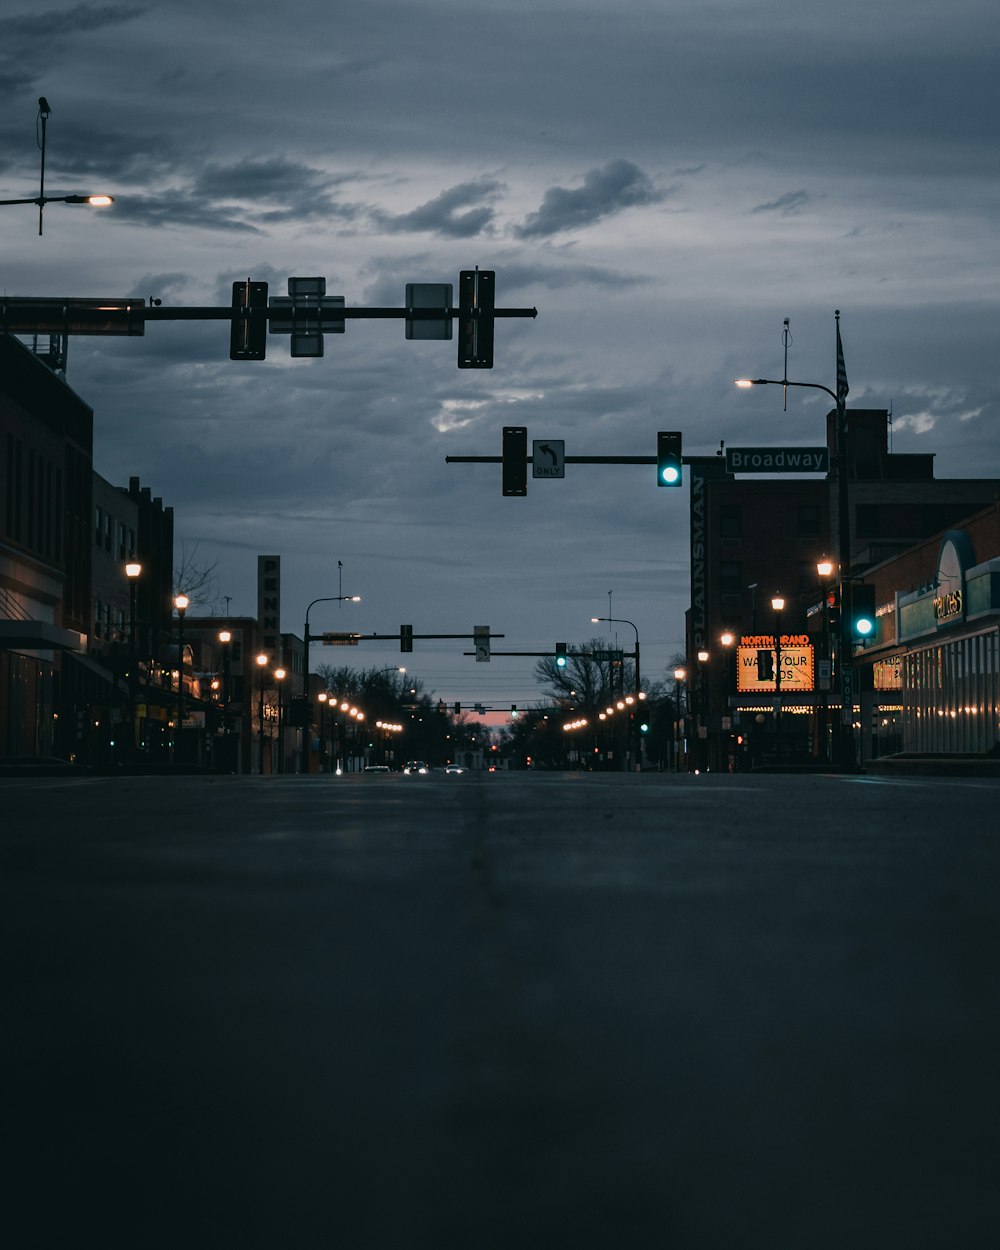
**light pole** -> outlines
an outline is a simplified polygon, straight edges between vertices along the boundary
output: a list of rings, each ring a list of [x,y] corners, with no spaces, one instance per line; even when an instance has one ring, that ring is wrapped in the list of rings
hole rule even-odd
[[[258,774],[263,776],[264,771],[264,731],[265,709],[265,671],[270,657],[265,653],[259,653],[255,658],[260,676],[259,707]]]
[[[181,739],[181,733],[184,717],[184,695],[183,686],[184,664],[184,622],[186,610],[189,605],[190,599],[182,593],[175,596],[174,603],[178,616],[178,678],[177,709],[177,723],[175,731],[174,748],[174,763],[177,764],[180,753]]]
[[[137,598],[137,582],[142,572],[142,564],[136,561],[130,561],[125,564],[125,575],[128,580],[130,601],[129,640],[129,753],[133,753],[136,745],[136,712],[137,656],[136,633]]]
[[[286,675],[286,669],[280,667],[273,670],[277,686],[278,740],[278,774],[284,774],[285,766],[283,746],[283,681]]]
[[[732,731],[732,722],[730,704],[730,700],[733,690],[731,663],[735,640],[735,636],[731,631],[727,630],[720,635],[719,641],[723,648],[724,661],[723,678],[723,697],[722,701],[723,715],[720,721],[719,748],[720,754],[724,755],[728,768],[730,735]],[[723,762],[720,757],[720,769]]]
[[[634,657],[635,663],[634,680],[635,695],[637,702],[640,695],[640,646],[638,629],[633,622],[624,618],[614,618],[609,616],[605,618],[597,617],[591,618],[592,623],[604,622],[611,623],[623,623],[632,627],[635,633],[635,646]],[[641,749],[641,731],[636,717],[637,713],[632,715],[634,754],[634,765],[636,772],[641,769],[640,753]]]
[[[696,763],[707,770],[709,765],[708,754],[708,724],[706,689],[706,666],[710,658],[710,653],[706,650],[702,649],[697,652],[698,670],[696,727],[697,731]]]
[[[37,119],[40,129],[38,143],[41,151],[40,184],[38,195],[24,198],[8,199],[0,200],[0,205],[36,204],[39,210],[39,236],[43,235],[43,212],[46,204],[56,202],[72,204],[85,204],[96,207],[108,206],[114,202],[113,197],[103,194],[75,194],[63,196],[46,196],[44,188],[45,179],[46,132],[48,119],[52,111],[45,97],[40,97]]]
[[[676,713],[674,744],[674,772],[680,771],[680,764],[681,744],[684,739],[684,683],[688,671],[683,667],[678,667],[674,669]]]
[[[326,602],[361,602],[361,595],[345,596],[341,594],[337,596],[316,598],[308,604],[305,615],[304,636],[304,664],[303,693],[307,702],[306,724],[302,729],[301,762],[301,772],[308,775],[309,767],[310,735],[311,730],[309,707],[309,648],[312,637],[309,628],[309,615],[312,607],[319,603]]]
[[[820,384],[787,380],[787,333],[786,342],[785,377],[781,380],[761,378],[736,380],[736,385],[744,389],[757,385],[779,385],[785,388],[791,386],[819,390],[831,396],[836,406],[836,457],[838,496],[838,539],[840,604],[846,603],[845,587],[849,583],[851,568],[851,548],[849,506],[849,432],[846,411],[846,400],[849,390],[839,325],[840,311],[835,309],[836,333],[836,391]],[[838,741],[838,757],[841,768],[853,770],[857,767],[853,725],[854,684],[851,658],[852,640],[848,615],[841,610],[838,666],[840,677],[842,709],[842,726]]]
[[[817,562],[816,568],[820,581],[822,596],[822,658],[825,662],[826,676],[817,681],[820,697],[819,736],[821,744],[820,758],[829,759],[828,748],[828,692],[831,684],[832,662],[832,651],[830,627],[830,594],[829,583],[835,570],[835,563],[825,558]]]
[[[776,655],[775,670],[775,688],[776,694],[774,707],[776,722],[776,736],[775,743],[777,761],[780,765],[781,757],[782,698],[781,692],[782,676],[781,649],[781,615],[785,606],[785,600],[779,593],[771,597],[771,605],[775,618],[775,651]]]

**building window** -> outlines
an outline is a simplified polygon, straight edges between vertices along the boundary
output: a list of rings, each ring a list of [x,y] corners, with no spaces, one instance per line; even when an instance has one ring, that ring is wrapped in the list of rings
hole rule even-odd
[[[734,595],[741,595],[743,586],[742,562],[738,561],[725,561],[720,561],[720,592],[723,596]]]
[[[103,518],[103,509],[98,506],[95,510],[95,539],[96,545],[101,546],[103,542],[104,523]]]
[[[729,504],[720,506],[720,536],[723,544],[729,546],[739,545],[742,540],[742,506]]]
[[[806,504],[798,507],[797,531],[800,541],[810,543],[818,542],[820,536],[821,522],[820,506],[816,505]]]
[[[105,532],[104,543],[105,549],[109,554],[112,550],[113,528],[114,522],[112,517],[109,513],[105,513]]]
[[[102,602],[98,598],[94,603],[94,637],[99,639],[102,635]]]
[[[858,539],[869,539],[881,537],[880,510],[879,505],[869,504],[858,504],[855,510],[856,535]]]

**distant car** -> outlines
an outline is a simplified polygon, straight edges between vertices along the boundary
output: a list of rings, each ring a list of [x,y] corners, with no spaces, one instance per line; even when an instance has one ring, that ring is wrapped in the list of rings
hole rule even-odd
[[[455,764],[449,764],[444,769],[445,774],[459,775],[463,774],[465,770],[462,767]]]
[[[388,774],[392,771],[388,766],[382,765],[369,765],[364,768],[364,773],[369,774]]]
[[[403,768],[403,773],[407,775],[427,775],[430,771],[429,766],[423,761],[415,760],[406,762]]]

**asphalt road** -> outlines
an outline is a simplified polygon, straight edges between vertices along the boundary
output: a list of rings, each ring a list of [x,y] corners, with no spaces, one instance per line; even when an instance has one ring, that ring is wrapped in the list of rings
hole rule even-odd
[[[433,777],[0,780],[0,878],[4,1169],[0,1232],[7,1247],[234,1247],[520,1250],[604,1247],[995,1249],[1000,1241],[1000,781],[782,776],[517,775]]]

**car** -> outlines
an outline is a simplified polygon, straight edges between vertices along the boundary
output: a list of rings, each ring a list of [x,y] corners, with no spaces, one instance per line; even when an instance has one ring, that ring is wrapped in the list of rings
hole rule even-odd
[[[466,771],[461,766],[454,764],[449,764],[444,769],[444,773],[447,775],[461,775]]]
[[[404,775],[427,775],[430,771],[429,767],[424,761],[416,760],[412,760],[404,764],[403,771]]]

